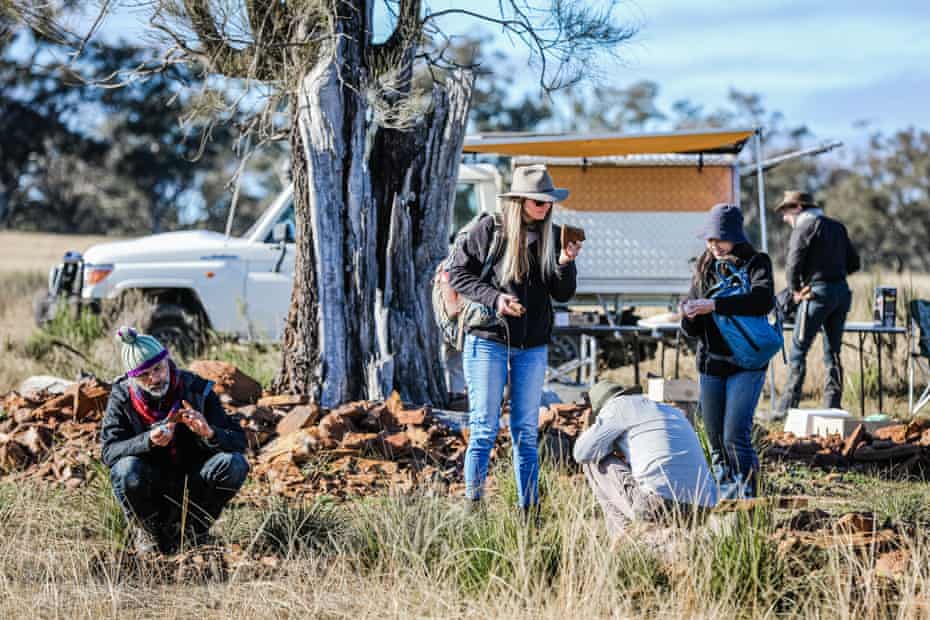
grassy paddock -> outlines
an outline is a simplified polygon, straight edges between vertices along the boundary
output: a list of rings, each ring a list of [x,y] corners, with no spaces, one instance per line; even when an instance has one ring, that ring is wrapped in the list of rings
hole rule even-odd
[[[909,530],[904,545],[911,553],[910,571],[894,581],[874,571],[875,553],[839,548],[827,552],[780,555],[770,535],[785,514],[758,513],[750,518],[725,519],[714,528],[694,527],[670,534],[651,528],[635,530],[629,540],[609,543],[600,512],[583,482],[546,467],[543,472],[544,512],[541,527],[526,527],[512,507],[515,494],[510,470],[497,471],[498,486],[483,512],[467,516],[455,499],[425,495],[376,497],[340,504],[321,498],[304,504],[275,500],[262,507],[234,505],[216,527],[222,543],[279,559],[270,575],[236,570],[224,581],[166,583],[163,575],[138,569],[121,552],[127,533],[104,477],[92,488],[66,492],[30,484],[0,483],[0,616],[137,617],[383,617],[510,618],[622,617],[757,618],[786,617],[863,618],[914,618],[930,616],[930,552],[925,531],[930,519],[930,484],[848,473],[825,484],[823,474],[801,467],[768,465],[762,482],[766,493],[814,494],[827,510],[866,509]],[[138,301],[111,315],[58,321],[40,332],[32,326],[29,298],[44,285],[44,273],[34,271],[1,276],[9,295],[0,304],[0,391],[8,390],[30,374],[50,373],[70,377],[85,369],[109,379],[118,372],[111,334],[114,324],[138,322],[145,309]],[[279,350],[215,341],[207,356],[234,362],[267,385],[279,361]],[[867,318],[872,280],[857,278],[854,318]],[[915,278],[914,295],[929,296],[930,277]],[[845,351],[849,383],[856,357]],[[693,360],[684,358],[681,368],[692,373]],[[819,380],[813,363],[809,388]],[[886,384],[900,395],[901,386],[888,379]],[[906,289],[899,283],[902,315]],[[903,360],[903,341],[894,358]]]
[[[74,235],[5,231],[0,231],[0,273],[17,272],[31,272],[35,271],[47,274],[50,267],[60,261],[65,252],[70,251],[84,252],[94,244],[121,240],[124,238],[93,235]]]
[[[112,336],[119,325],[142,325],[151,312],[151,304],[139,296],[128,295],[120,305],[108,305],[99,316],[87,311],[77,316],[70,312],[62,312],[41,330],[34,325],[33,299],[47,288],[47,276],[37,271],[0,273],[0,287],[9,293],[0,299],[0,345],[3,355],[0,359],[0,394],[13,389],[24,379],[33,375],[50,374],[67,378],[76,378],[82,373],[92,373],[108,381],[122,373],[118,364],[119,356]],[[280,348],[275,346],[231,342],[224,338],[212,337],[201,357],[231,362],[265,385],[269,385],[280,363]],[[190,360],[174,355],[183,366]]]
[[[256,556],[277,556],[277,568],[260,576],[249,570],[233,571],[226,580],[166,584],[165,575],[136,566],[120,553],[124,537],[111,519],[115,509],[105,486],[67,493],[36,486],[0,485],[0,614],[81,617],[266,617],[301,616],[334,618],[435,617],[454,618],[679,617],[769,618],[773,617],[918,618],[930,613],[930,556],[924,529],[915,528],[904,544],[911,553],[910,570],[895,581],[875,573],[875,553],[841,547],[825,552],[780,554],[770,535],[784,515],[764,512],[718,520],[715,526],[689,527],[673,532],[637,528],[628,539],[610,543],[594,501],[582,481],[544,469],[545,507],[541,526],[526,526],[512,506],[506,469],[497,472],[503,489],[489,498],[485,511],[467,515],[455,500],[420,495],[367,498],[340,505],[321,499],[306,504],[271,502],[266,507],[234,506],[216,526],[222,543],[238,545]],[[872,479],[862,484],[884,494],[902,490],[902,483]],[[928,498],[927,484],[918,484],[910,490]],[[794,482],[809,475],[794,472]],[[853,504],[864,498],[846,497]]]

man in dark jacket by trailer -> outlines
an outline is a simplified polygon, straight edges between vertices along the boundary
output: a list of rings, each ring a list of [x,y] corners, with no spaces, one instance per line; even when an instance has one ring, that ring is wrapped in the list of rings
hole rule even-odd
[[[210,381],[176,367],[158,340],[128,327],[121,327],[116,334],[126,375],[114,382],[105,414],[101,435],[103,461],[109,468],[113,491],[127,518],[135,528],[134,543],[137,552],[174,551],[183,539],[195,545],[206,542],[209,528],[245,481],[249,468],[243,453],[246,447],[245,433],[224,411]]]
[[[787,191],[776,209],[793,229],[790,237],[786,268],[786,280],[795,302],[800,302],[793,337],[788,378],[776,412],[780,416],[784,416],[788,408],[796,407],[800,399],[806,370],[806,357],[816,335],[822,327],[824,331],[823,349],[825,369],[824,406],[828,408],[840,408],[843,385],[840,355],[844,325],[851,303],[851,293],[846,280],[846,276],[860,269],[860,259],[843,224],[825,216],[810,194],[798,191]]]

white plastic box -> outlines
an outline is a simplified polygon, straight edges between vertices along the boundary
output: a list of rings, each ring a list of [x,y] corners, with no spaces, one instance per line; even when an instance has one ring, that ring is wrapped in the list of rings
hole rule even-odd
[[[649,399],[657,402],[697,402],[699,399],[699,386],[696,381],[685,379],[674,379],[650,378],[648,381],[648,395]]]
[[[846,419],[852,417],[847,411],[840,409],[798,409],[794,408],[788,410],[784,431],[792,433],[796,436],[803,437],[815,434],[814,426],[815,422],[815,418],[819,418],[821,424],[826,424],[826,421],[832,419]]]
[[[863,425],[866,432],[871,433],[880,428],[894,424],[892,420],[874,421],[867,421],[860,417],[839,418],[835,417],[814,416],[812,426],[812,434],[824,437],[835,434],[839,434],[843,438],[845,438],[854,432],[859,425]]]

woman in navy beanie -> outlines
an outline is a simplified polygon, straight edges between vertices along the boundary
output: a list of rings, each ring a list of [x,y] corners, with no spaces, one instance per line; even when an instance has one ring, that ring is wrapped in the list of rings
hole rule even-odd
[[[742,368],[730,361],[732,353],[716,325],[712,315],[766,315],[774,306],[774,284],[771,261],[768,255],[755,250],[745,235],[741,210],[737,205],[719,204],[711,208],[701,236],[706,242],[706,249],[698,260],[687,300],[680,305],[682,330],[688,335],[698,339],[697,364],[700,380],[700,396],[701,412],[711,449],[712,465],[723,498],[755,497],[757,490],[758,457],[751,443],[752,421],[765,380],[766,364],[760,368]],[[707,298],[709,290],[718,283],[721,275],[745,268],[749,272],[750,293],[712,299]]]

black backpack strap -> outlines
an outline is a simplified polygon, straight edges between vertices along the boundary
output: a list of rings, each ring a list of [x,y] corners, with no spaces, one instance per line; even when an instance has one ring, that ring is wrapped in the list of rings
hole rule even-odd
[[[500,257],[501,251],[503,247],[502,221],[499,215],[493,214],[493,225],[491,241],[489,247],[482,269],[480,280],[485,281],[493,268]]]

